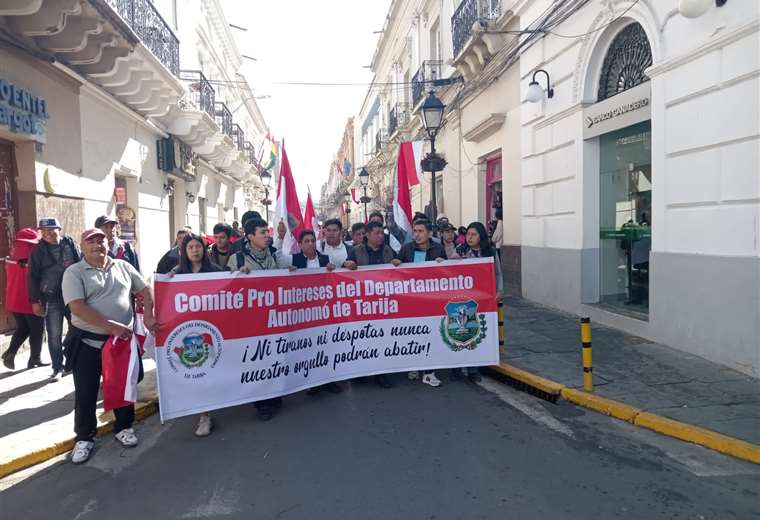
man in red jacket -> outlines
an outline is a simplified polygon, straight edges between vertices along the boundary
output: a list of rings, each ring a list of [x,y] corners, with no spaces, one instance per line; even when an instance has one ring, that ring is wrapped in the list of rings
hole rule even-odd
[[[16,235],[10,257],[5,259],[6,282],[5,308],[14,315],[16,326],[8,348],[2,356],[3,365],[10,370],[15,370],[14,357],[23,343],[28,337],[30,344],[30,357],[26,367],[31,368],[44,365],[40,359],[43,336],[44,324],[44,318],[36,315],[29,300],[28,293],[27,278],[28,260],[32,250],[39,243],[39,236],[36,230],[29,228],[25,228],[18,231]]]

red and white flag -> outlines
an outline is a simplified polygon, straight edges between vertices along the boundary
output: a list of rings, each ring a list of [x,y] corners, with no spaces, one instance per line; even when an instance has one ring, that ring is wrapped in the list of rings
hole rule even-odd
[[[305,227],[298,198],[293,176],[283,141],[281,145],[280,175],[277,190],[277,196],[273,226],[276,231],[280,222],[284,222],[287,230],[286,234],[283,240],[282,251],[291,254],[298,252],[298,243],[296,238]]]
[[[408,179],[410,187],[420,184],[420,178],[422,174],[421,169],[421,161],[423,157],[423,149],[424,141],[407,142],[401,142],[400,144],[399,155],[404,157],[404,161],[406,166]]]
[[[105,410],[110,410],[130,405],[137,401],[137,387],[139,375],[140,351],[141,347],[136,334],[132,334],[128,340],[123,340],[119,338],[110,337],[102,347],[102,377],[103,405]]]
[[[315,231],[315,233],[319,231],[319,225],[316,216],[310,191],[308,191],[307,199],[304,212],[304,224],[306,229],[311,229]]]
[[[393,213],[394,223],[389,226],[391,247],[397,251],[400,250],[401,246],[412,239],[412,215],[410,191],[410,173],[417,179],[412,143],[407,142],[401,144],[397,161],[396,176],[394,184]]]

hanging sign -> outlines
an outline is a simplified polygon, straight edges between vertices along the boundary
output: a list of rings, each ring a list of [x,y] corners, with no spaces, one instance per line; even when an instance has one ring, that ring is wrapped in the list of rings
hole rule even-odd
[[[584,109],[584,139],[588,139],[633,125],[651,119],[651,82],[647,81],[643,84],[639,85]]]
[[[7,127],[14,133],[26,135],[38,142],[46,143],[48,108],[45,99],[36,96],[29,91],[0,78],[0,127]]]

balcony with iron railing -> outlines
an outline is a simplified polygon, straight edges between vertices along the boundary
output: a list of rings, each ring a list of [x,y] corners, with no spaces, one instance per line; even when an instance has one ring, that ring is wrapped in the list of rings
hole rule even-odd
[[[410,121],[411,106],[407,103],[397,103],[389,112],[388,134],[391,136],[400,128],[405,126]]]
[[[412,78],[412,107],[416,107],[420,103],[424,96],[426,89],[432,86],[432,82],[436,80],[442,79],[442,69],[443,63],[439,60],[425,60]]]
[[[502,14],[502,4],[501,0],[462,0],[452,17],[452,29],[453,51],[455,60],[460,54],[473,34],[473,27],[475,23],[479,21],[487,25],[489,21],[497,20]]]
[[[228,136],[232,137],[232,131],[233,121],[231,112],[225,103],[221,102],[215,102],[215,121],[223,133]]]
[[[245,152],[245,134],[242,128],[237,124],[232,124],[232,132],[231,136],[234,143],[239,152]]]
[[[179,74],[179,41],[153,4],[150,0],[106,0],[113,10],[117,12],[163,65],[175,75]]]
[[[179,72],[179,78],[185,82],[188,89],[188,98],[185,103],[189,102],[196,109],[207,113],[213,119],[215,119],[215,92],[212,85],[201,71],[195,70],[183,70]]]
[[[253,165],[257,164],[254,145],[249,141],[245,141],[244,146],[244,152],[249,163]]]
[[[387,143],[388,137],[388,132],[384,129],[379,129],[375,135],[375,140],[374,144],[373,153],[377,153],[381,151],[382,147]]]

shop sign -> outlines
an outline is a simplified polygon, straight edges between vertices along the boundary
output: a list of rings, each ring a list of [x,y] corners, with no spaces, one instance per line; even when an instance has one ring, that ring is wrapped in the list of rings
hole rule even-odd
[[[0,126],[8,127],[12,132],[27,135],[36,141],[42,143],[46,142],[48,111],[46,100],[36,96],[30,91],[17,86],[5,80],[0,78]]]
[[[651,119],[651,86],[649,81],[612,97],[588,107],[584,111],[584,139],[589,139],[613,131],[617,130]]]

